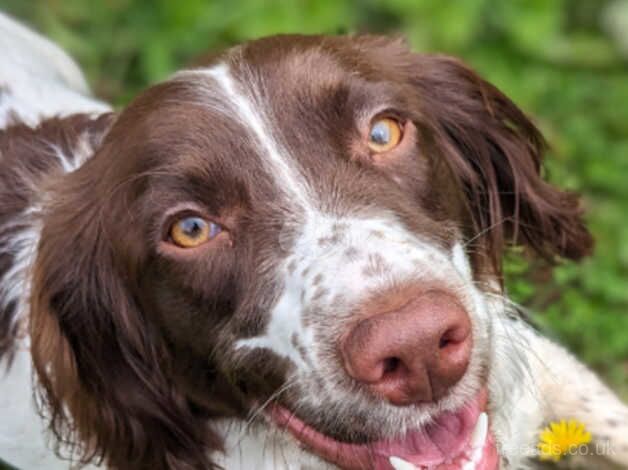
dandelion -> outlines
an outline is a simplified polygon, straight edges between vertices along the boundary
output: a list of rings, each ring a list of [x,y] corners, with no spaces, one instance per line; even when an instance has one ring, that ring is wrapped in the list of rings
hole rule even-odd
[[[550,422],[548,427],[541,431],[538,447],[541,460],[550,460],[557,462],[571,450],[581,445],[585,445],[591,442],[591,434],[586,431],[584,424],[576,420],[572,419],[568,421],[562,420],[559,422]]]

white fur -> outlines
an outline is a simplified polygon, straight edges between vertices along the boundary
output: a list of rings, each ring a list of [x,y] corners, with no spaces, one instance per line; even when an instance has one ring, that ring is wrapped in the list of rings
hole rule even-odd
[[[27,347],[21,347],[16,354],[12,365],[8,372],[0,378],[0,416],[0,458],[23,469],[49,468],[54,470],[68,467],[54,457],[45,440],[44,423],[37,415],[32,403],[31,365],[30,354]]]
[[[0,12],[0,89],[7,86],[8,92],[0,92],[0,129],[6,127],[13,115],[33,127],[44,118],[57,115],[61,116],[77,113],[101,113],[110,110],[109,106],[89,96],[89,90],[82,74],[72,59],[56,45],[19,24]]]
[[[0,373],[0,433],[0,458],[22,470],[44,469],[49,470],[65,470],[71,467],[69,462],[58,458],[52,451],[45,430],[45,423],[38,414],[33,405],[32,376],[32,368],[29,349],[27,342],[22,342],[14,357],[13,363],[8,371]],[[84,466],[86,470],[99,468],[93,465]]]
[[[95,150],[91,145],[88,132],[84,132],[78,139],[78,141],[73,150],[71,155],[65,154],[62,149],[55,145],[51,145],[51,149],[61,165],[64,172],[66,173],[70,173],[75,171],[82,166],[85,161],[93,155]]]
[[[13,265],[0,278],[0,308],[5,309],[14,301],[16,308],[13,325],[19,322],[24,330],[25,317],[28,307],[30,292],[30,273],[33,265],[40,234],[40,223],[37,217],[39,207],[31,207],[24,212],[15,226],[5,225],[0,227],[0,251],[7,253],[12,253],[14,257]]]

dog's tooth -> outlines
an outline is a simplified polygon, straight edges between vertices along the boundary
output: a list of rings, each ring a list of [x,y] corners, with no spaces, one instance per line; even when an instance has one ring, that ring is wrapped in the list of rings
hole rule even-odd
[[[419,470],[415,465],[400,458],[399,457],[391,456],[389,459],[389,461],[392,466],[395,470]]]
[[[483,447],[487,437],[488,431],[488,417],[486,413],[482,412],[479,416],[474,429],[471,436],[470,445],[472,449],[475,449]]]
[[[479,416],[471,436],[470,443],[470,448],[474,451],[471,459],[464,462],[461,468],[463,470],[475,470],[478,462],[481,458],[482,454],[482,449],[486,441],[488,433],[488,415],[483,411]],[[390,463],[395,470],[420,470],[417,466],[398,457],[392,456],[388,459]]]
[[[461,470],[475,470],[476,468],[476,464],[474,461],[468,460],[466,461],[465,461],[461,467]]]

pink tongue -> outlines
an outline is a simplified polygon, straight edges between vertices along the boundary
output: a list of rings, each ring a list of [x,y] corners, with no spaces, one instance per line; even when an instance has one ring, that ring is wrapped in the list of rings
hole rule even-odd
[[[395,441],[383,441],[372,443],[371,448],[374,455],[383,458],[387,462],[390,456],[395,456],[417,465],[427,466],[440,464],[451,458],[460,454],[466,447],[478,418],[480,411],[478,404],[472,404],[454,413],[447,413],[440,416],[437,420],[430,424],[422,431],[414,431],[407,434],[403,439]]]
[[[367,467],[377,470],[391,470],[390,457],[397,457],[418,466],[445,468],[458,468],[457,464],[464,455],[472,433],[482,409],[486,406],[487,396],[486,390],[482,390],[473,401],[455,412],[444,413],[421,430],[410,431],[402,439],[374,441],[364,444],[351,444],[338,441],[319,432],[301,420],[288,410],[280,405],[272,406],[269,410],[269,417],[279,426],[286,429],[307,448],[312,452],[344,469],[355,470]],[[489,469],[497,469],[497,454],[493,445],[493,454],[484,468]]]

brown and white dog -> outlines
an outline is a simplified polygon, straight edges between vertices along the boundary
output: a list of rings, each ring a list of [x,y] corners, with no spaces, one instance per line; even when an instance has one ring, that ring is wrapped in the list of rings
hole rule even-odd
[[[0,284],[0,353],[6,372],[0,382],[0,458],[24,469],[70,467],[52,451],[78,462],[120,469],[462,469],[526,468],[533,465],[540,430],[551,420],[578,418],[594,436],[589,453],[619,465],[628,465],[628,410],[593,374],[560,347],[536,334],[509,302],[500,284],[504,246],[519,243],[547,258],[579,259],[591,251],[592,241],[581,220],[578,198],[544,182],[539,175],[544,142],[536,128],[508,98],[453,57],[413,54],[401,40],[369,36],[280,36],[255,41],[230,49],[205,66],[179,72],[165,82],[149,88],[118,114],[89,96],[81,73],[60,49],[0,15]]]

